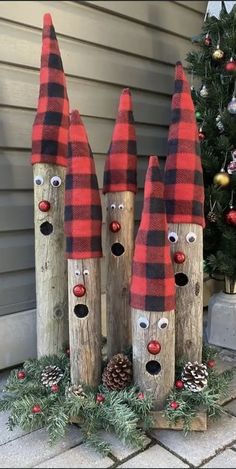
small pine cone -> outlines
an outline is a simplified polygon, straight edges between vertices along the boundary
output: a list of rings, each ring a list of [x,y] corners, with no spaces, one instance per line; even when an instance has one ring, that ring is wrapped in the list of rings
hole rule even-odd
[[[103,383],[108,389],[113,390],[121,390],[130,385],[132,381],[132,364],[126,355],[120,353],[115,355],[111,358],[103,372],[102,379]]]
[[[210,211],[207,215],[207,219],[212,223],[216,223],[216,222],[218,218],[216,213],[212,211]]]
[[[72,385],[68,388],[67,393],[67,395],[68,397],[73,396],[77,397],[84,398],[86,397],[86,393],[85,393],[82,385]]]
[[[193,392],[198,392],[203,390],[207,385],[207,380],[208,374],[206,365],[201,363],[195,362],[194,363],[188,362],[184,367],[181,378],[184,383],[184,387],[189,390]]]
[[[63,376],[63,373],[61,369],[57,366],[55,366],[49,365],[44,368],[41,374],[41,382],[44,386],[48,386],[51,387],[51,386],[59,383]]]

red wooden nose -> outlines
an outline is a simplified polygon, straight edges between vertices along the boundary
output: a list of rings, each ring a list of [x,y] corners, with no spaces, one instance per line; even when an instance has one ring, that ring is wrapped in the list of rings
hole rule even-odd
[[[174,258],[174,262],[178,264],[181,264],[185,262],[185,254],[183,252],[179,251],[177,251],[176,253],[175,251]]]
[[[118,232],[119,230],[120,232],[121,227],[120,223],[116,221],[112,221],[110,224],[109,229],[110,227],[110,231],[112,231],[114,233]]]
[[[73,289],[73,292],[76,297],[81,297],[85,295],[86,291],[86,289],[84,285],[82,284],[77,284],[79,285],[75,285]]]
[[[50,202],[46,200],[43,200],[39,202],[38,207],[40,211],[45,212],[49,211],[50,207]]]

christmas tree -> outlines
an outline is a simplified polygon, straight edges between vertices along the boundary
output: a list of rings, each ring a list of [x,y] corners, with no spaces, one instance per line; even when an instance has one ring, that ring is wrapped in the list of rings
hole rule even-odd
[[[231,279],[236,279],[236,6],[228,13],[225,8],[223,1],[219,18],[207,15],[200,34],[192,39],[197,48],[187,54],[187,68],[191,77],[191,90],[198,124],[205,189],[205,212],[206,226],[204,232],[204,258],[205,270],[211,275],[220,274]]]

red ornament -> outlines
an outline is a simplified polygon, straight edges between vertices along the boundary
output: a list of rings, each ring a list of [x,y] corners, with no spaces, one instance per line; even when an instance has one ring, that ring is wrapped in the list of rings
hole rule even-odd
[[[39,202],[38,207],[40,211],[44,212],[48,212],[50,208],[50,202],[46,200],[43,200]]]
[[[176,388],[179,389],[183,389],[184,387],[184,382],[183,381],[179,379],[180,380],[176,380],[175,385]]]
[[[73,287],[73,294],[77,297],[81,297],[85,295],[86,291],[86,289],[84,285],[82,284],[78,284]]]
[[[145,398],[145,394],[143,392],[139,392],[137,396],[138,399],[143,400]]]
[[[175,251],[174,258],[174,262],[178,264],[181,264],[185,262],[185,254],[183,252],[179,251],[177,251],[176,253]]]
[[[170,407],[175,410],[178,408],[179,408],[179,403],[175,401],[174,401],[170,403]]]
[[[104,402],[105,400],[105,396],[102,394],[97,394],[96,398],[96,402],[100,404]]]
[[[153,340],[148,343],[147,348],[149,352],[150,353],[154,355],[158,354],[159,352],[160,354],[161,349],[161,345],[158,341],[154,340]]]
[[[236,60],[235,62],[232,56],[229,61],[225,64],[225,70],[229,72],[233,72],[236,71]]]
[[[20,380],[21,380],[25,379],[26,375],[26,373],[22,370],[23,371],[19,371],[17,374],[17,378]]]
[[[120,231],[121,227],[120,223],[116,221],[112,221],[109,226],[111,232],[116,233]]]
[[[40,405],[38,404],[36,404],[32,409],[32,413],[37,414],[41,413],[42,411],[42,409]]]
[[[57,393],[59,391],[59,387],[58,384],[54,384],[51,386],[51,390],[53,393]]]
[[[225,219],[226,223],[230,224],[231,225],[236,226],[236,210],[231,210],[226,214]]]
[[[207,364],[208,368],[214,368],[216,365],[216,361],[212,359],[211,359],[207,361]]]
[[[206,137],[206,136],[204,132],[199,130],[198,136],[200,141],[203,141]]]
[[[212,41],[211,42],[211,38],[208,33],[207,33],[204,39],[204,43],[206,46],[210,46]]]

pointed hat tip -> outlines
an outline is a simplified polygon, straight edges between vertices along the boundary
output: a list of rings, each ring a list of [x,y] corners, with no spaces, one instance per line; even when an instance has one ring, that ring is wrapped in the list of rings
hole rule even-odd
[[[126,89],[123,89],[120,96],[119,107],[119,111],[132,111],[132,99],[131,92],[129,88],[124,88]]]
[[[149,166],[159,166],[159,163],[157,155],[150,155],[149,160]]]
[[[53,25],[52,18],[50,13],[45,13],[43,19],[43,25],[45,26],[49,26]]]
[[[75,109],[70,112],[70,122],[73,124],[81,124],[82,122],[82,121],[79,111],[76,109]]]
[[[127,96],[127,94],[131,96],[131,92],[129,88],[124,88],[122,92],[122,95],[126,94]]]

